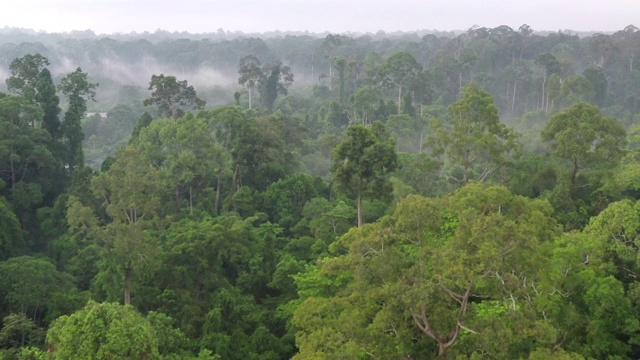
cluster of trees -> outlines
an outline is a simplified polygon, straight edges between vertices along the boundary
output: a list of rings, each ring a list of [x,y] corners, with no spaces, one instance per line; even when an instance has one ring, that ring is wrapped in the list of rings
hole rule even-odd
[[[622,118],[611,91],[585,98],[581,92],[612,76],[603,52],[602,69],[580,75],[556,72],[556,55],[531,58],[533,44],[558,41],[531,34],[525,26],[518,31],[473,29],[448,41],[456,43],[475,33],[458,47],[461,63],[477,55],[479,40],[494,41],[497,33],[513,37],[509,61],[545,68],[534,87],[524,75],[508,81],[508,101],[492,95],[492,81],[462,65],[456,73],[422,61],[408,50],[384,56],[371,52],[359,63],[343,53],[358,41],[334,34],[321,40],[329,74],[303,89],[293,86],[294,64],[268,58],[265,66],[255,54],[236,57],[237,83],[243,86],[229,105],[208,107],[194,87],[172,75],[152,75],[147,92],[128,98],[103,117],[84,118],[88,101],[96,97],[96,84],[79,68],[54,84],[46,57],[35,53],[13,59],[6,93],[0,99],[0,359],[80,358],[182,359],[485,358],[561,359],[634,358],[640,357],[639,273],[640,185],[637,111],[630,107]],[[108,127],[117,128],[120,136],[108,135],[118,150],[98,167],[88,166],[83,152],[91,152]],[[541,89],[522,115],[518,115],[518,96],[525,89]],[[501,52],[487,43],[485,49],[499,69]]]

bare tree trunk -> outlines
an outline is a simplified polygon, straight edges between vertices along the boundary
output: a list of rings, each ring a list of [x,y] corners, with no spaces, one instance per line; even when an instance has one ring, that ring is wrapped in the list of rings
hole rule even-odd
[[[516,92],[517,86],[517,79],[514,83],[513,93],[512,100],[512,104],[511,111],[512,115],[514,113],[515,105]]]
[[[130,269],[126,269],[128,270],[125,270],[124,279],[124,305],[130,305],[131,303],[130,281]]]
[[[546,75],[546,71],[544,74],[542,88],[542,102],[541,109],[544,110],[545,108],[545,93]]]

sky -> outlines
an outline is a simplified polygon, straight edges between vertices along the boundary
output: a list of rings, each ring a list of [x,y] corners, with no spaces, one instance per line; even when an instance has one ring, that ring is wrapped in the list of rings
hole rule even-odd
[[[586,0],[410,0],[162,0],[0,0],[0,26],[27,28],[49,32],[64,32],[90,29],[99,34],[139,32],[162,30],[198,33],[215,32],[219,29],[249,33],[275,31],[298,31],[344,33],[363,33],[427,30],[465,30],[475,25],[490,28],[506,25],[515,29],[526,23],[535,31],[573,30],[578,31],[618,31],[631,24],[640,26],[640,0],[610,0],[606,1]]]

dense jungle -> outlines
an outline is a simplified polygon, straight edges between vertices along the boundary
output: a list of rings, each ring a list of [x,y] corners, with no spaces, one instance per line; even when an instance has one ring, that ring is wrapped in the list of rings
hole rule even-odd
[[[204,34],[166,32],[97,35],[91,31],[48,33],[4,27],[0,33],[0,359],[256,359],[638,359],[640,348],[640,29],[632,25],[613,33],[539,32],[524,24],[517,29],[473,27],[460,32],[330,33],[273,32],[260,34],[221,31]]]

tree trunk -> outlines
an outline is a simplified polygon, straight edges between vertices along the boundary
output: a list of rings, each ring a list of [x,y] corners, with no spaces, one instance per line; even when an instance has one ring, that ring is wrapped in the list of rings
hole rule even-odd
[[[220,213],[220,206],[221,186],[221,177],[222,169],[219,175],[218,174],[216,189],[216,193],[214,205],[216,212]]]
[[[248,94],[249,96],[249,109],[252,109],[252,88],[249,88]]]
[[[127,287],[125,287],[124,292],[124,305],[130,305],[131,303],[131,296],[130,289]]]
[[[130,269],[126,269],[124,275],[124,305],[130,305],[131,303],[130,279]]]
[[[541,108],[544,112],[545,108],[545,93],[546,75],[546,71],[544,74],[542,88],[542,103]]]
[[[514,83],[513,93],[512,102],[511,112],[512,114],[514,113],[515,105],[516,92],[517,86],[517,79]]]
[[[402,87],[400,84],[398,87],[399,92],[398,90],[398,114],[401,114],[402,112]]]
[[[233,204],[232,197],[235,192],[236,192],[238,185],[239,169],[240,165],[236,165],[233,176],[232,181],[230,192],[231,197],[229,202],[228,211],[231,211],[233,208]]]

